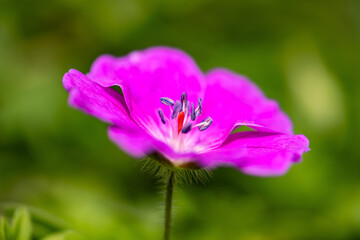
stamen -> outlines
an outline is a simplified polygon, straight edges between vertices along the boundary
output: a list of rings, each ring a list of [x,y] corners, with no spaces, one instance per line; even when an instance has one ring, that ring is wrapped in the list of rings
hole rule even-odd
[[[162,109],[159,108],[158,111],[158,113],[160,117],[162,123],[165,124],[166,123]]]
[[[178,134],[179,134],[183,127],[185,115],[183,111],[181,111],[178,116]]]
[[[181,110],[182,109],[180,101],[176,101],[174,105],[173,110],[172,117],[170,118],[175,119]]]
[[[198,98],[198,107],[196,109],[196,116],[200,116],[202,112],[202,102],[201,98]]]
[[[202,121],[199,125],[198,129],[201,131],[203,131],[207,129],[211,125],[213,121],[211,117],[208,117]]]
[[[191,103],[191,111],[190,116],[191,114],[191,119],[193,122],[196,118],[196,114],[194,104],[195,103]]]
[[[161,103],[169,106],[173,106],[174,105],[174,101],[172,99],[165,97],[161,97],[160,99]]]
[[[181,132],[185,134],[189,132],[192,128],[192,124],[190,123],[186,123],[182,129]]]
[[[169,116],[164,114],[163,107],[158,108],[158,114],[163,125],[165,126],[160,126],[159,125],[160,129],[154,129],[152,133],[156,135],[161,134],[161,139],[173,147],[177,150],[186,152],[188,148],[192,146],[201,148],[203,146],[198,145],[198,140],[196,135],[192,136],[191,132],[194,128],[198,128],[199,131],[203,131],[210,127],[213,121],[211,117],[206,118],[200,122],[198,117],[202,114],[202,99],[198,97],[197,107],[195,102],[190,102],[187,97],[187,93],[183,92],[179,100],[173,100],[167,97],[161,97],[160,100],[162,104],[169,106],[170,110]],[[189,134],[186,137],[185,134]]]
[[[187,100],[187,96],[186,92],[183,92],[181,95],[181,101],[183,108],[186,104]]]
[[[189,105],[190,105],[189,101],[186,101],[185,107],[184,111],[187,116],[189,112]]]

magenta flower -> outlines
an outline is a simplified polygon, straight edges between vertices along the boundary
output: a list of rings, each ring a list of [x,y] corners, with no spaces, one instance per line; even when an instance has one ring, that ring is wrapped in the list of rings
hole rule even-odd
[[[87,76],[72,68],[63,78],[63,85],[70,94],[69,101],[70,105],[98,118],[110,124],[108,131],[109,138],[126,152],[136,158],[141,158],[150,154],[157,153],[173,165],[182,168],[193,166],[211,169],[220,166],[230,166],[252,175],[263,176],[280,175],[285,173],[293,163],[300,161],[302,153],[308,151],[309,141],[304,135],[293,135],[291,122],[287,115],[281,111],[276,101],[267,99],[256,85],[244,77],[225,69],[215,69],[204,75],[190,56],[179,50],[165,47],[155,47],[140,51],[132,52],[127,56],[118,58],[108,55],[100,56],[94,63]],[[231,133],[234,129],[243,125],[251,128],[255,131]],[[123,95],[112,88],[114,86],[120,86]]]

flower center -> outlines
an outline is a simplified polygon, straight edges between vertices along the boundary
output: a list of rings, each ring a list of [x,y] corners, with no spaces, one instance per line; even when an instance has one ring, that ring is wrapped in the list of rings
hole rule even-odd
[[[165,116],[163,110],[159,107],[158,112],[161,121],[167,130],[163,135],[162,139],[166,142],[176,150],[185,152],[191,149],[196,151],[197,144],[196,140],[197,140],[195,131],[192,130],[196,128],[200,131],[206,130],[212,123],[212,118],[208,117],[198,123],[197,122],[202,112],[202,101],[199,97],[196,109],[194,103],[187,101],[187,95],[184,91],[181,96],[181,99],[176,101],[166,97],[161,97],[160,100],[162,104],[169,106],[170,110],[170,117]]]

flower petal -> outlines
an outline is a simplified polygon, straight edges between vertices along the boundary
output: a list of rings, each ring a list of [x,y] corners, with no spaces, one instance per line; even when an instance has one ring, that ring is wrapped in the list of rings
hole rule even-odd
[[[170,109],[161,104],[160,97],[167,97],[175,100],[180,99],[181,93],[186,92],[189,101],[196,102],[198,98],[204,96],[205,88],[205,80],[202,73],[190,56],[179,50],[165,47],[155,47],[141,51],[133,52],[127,56],[119,58],[115,58],[108,55],[101,56],[94,63],[88,76],[93,80],[97,82],[104,87],[116,85],[121,87],[132,118],[140,124],[147,126],[150,121],[155,121],[159,124],[159,119],[157,115],[157,108],[163,108],[165,116],[170,116]]]
[[[108,132],[109,138],[119,147],[130,155],[136,158],[140,158],[144,157],[153,153],[158,153],[165,158],[170,161],[174,164],[176,164],[176,161],[182,161],[182,159],[192,159],[193,153],[188,154],[178,153],[166,144],[158,140],[149,134],[136,124],[134,123],[127,124],[123,124],[123,126],[113,126],[109,127]]]
[[[126,126],[113,126],[109,127],[108,132],[109,138],[120,148],[125,152],[132,156],[136,158],[141,158],[155,151],[153,142],[155,138],[153,138],[135,124],[129,124]]]
[[[211,168],[219,166],[232,166],[237,168],[247,174],[259,176],[271,176],[284,174],[288,170],[292,163],[300,161],[302,154],[309,150],[309,141],[304,135],[292,135],[258,132],[238,132],[240,133],[231,134],[219,148],[204,154],[199,158],[197,163],[204,167]],[[222,160],[221,155],[226,158]]]
[[[121,85],[122,81],[117,78],[116,75],[116,69],[121,67],[121,63],[124,59],[124,57],[122,58],[117,58],[111,55],[106,54],[98,57],[94,62],[91,67],[90,73],[87,74],[90,79],[91,77],[91,79],[99,84],[104,87],[108,87],[116,85]]]
[[[106,122],[113,124],[120,124],[129,121],[133,121],[130,116],[123,97],[116,91],[109,88],[104,88],[92,81],[83,74],[75,69],[72,69],[63,76],[63,84],[65,88],[69,93],[69,103],[71,106],[81,110],[88,114],[96,117]]]
[[[258,87],[253,83],[244,77],[224,69],[215,69],[207,74],[207,87],[204,99],[203,110],[203,117],[209,116],[213,119],[213,123],[203,136],[203,140],[215,146],[219,146],[236,126],[242,125],[246,125],[260,131],[268,131],[279,132],[288,134],[292,134],[292,123],[286,114],[281,111],[276,101],[267,99]]]
[[[112,126],[108,128],[108,133],[109,137],[117,146],[128,154],[136,158],[142,158],[153,153],[158,153],[160,156],[169,161],[174,165],[180,167],[190,164],[191,167],[194,164],[205,163],[205,161],[210,162],[210,160],[212,165],[216,160],[220,159],[224,160],[226,156],[225,157],[221,151],[215,151],[210,154],[201,154],[193,152],[183,153],[174,151],[171,147],[164,143],[154,138],[149,134],[144,131],[138,126],[135,124],[130,124],[126,126]],[[232,161],[235,156],[239,156],[241,150],[234,153],[228,161]]]

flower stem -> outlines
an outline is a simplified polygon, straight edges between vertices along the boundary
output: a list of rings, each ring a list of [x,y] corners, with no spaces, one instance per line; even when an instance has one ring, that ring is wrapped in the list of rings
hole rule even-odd
[[[175,181],[175,171],[171,170],[166,188],[165,211],[165,225],[164,240],[169,240],[170,238],[171,219],[172,207],[173,197],[173,193]]]

